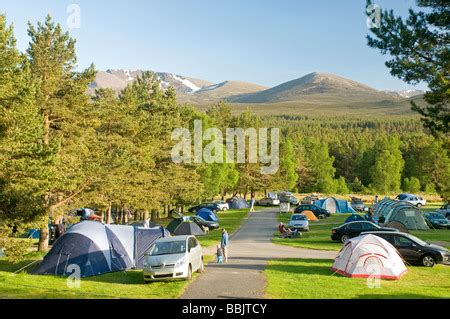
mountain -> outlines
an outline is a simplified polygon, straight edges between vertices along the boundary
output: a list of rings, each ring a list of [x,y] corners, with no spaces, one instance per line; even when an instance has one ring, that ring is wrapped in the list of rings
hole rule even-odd
[[[216,84],[207,86],[200,89],[188,95],[180,96],[179,100],[188,102],[197,103],[201,103],[212,102],[220,100],[226,100],[228,97],[238,95],[249,94],[261,91],[268,89],[267,87],[252,83],[240,81],[227,81]]]
[[[389,90],[383,91],[387,93],[388,93],[405,98],[410,98],[419,96],[425,94],[425,91],[421,90],[417,90],[410,89],[408,90],[397,91]]]
[[[96,78],[90,85],[90,90],[93,91],[97,88],[111,88],[118,92],[134,81],[139,76],[144,72],[141,70],[137,70],[120,69],[116,70],[98,71]],[[162,72],[155,72],[161,82],[161,87],[165,89],[170,86],[173,86],[178,94],[185,94],[194,92],[200,90],[204,87],[212,85],[213,83],[201,79],[189,78],[174,74]]]
[[[314,72],[297,79],[287,82],[269,89],[254,93],[238,95],[229,97],[228,101],[236,103],[271,103],[299,101],[304,102],[332,103],[343,102],[374,101],[391,100],[397,98],[390,94],[385,92],[379,91],[361,83],[331,74]]]

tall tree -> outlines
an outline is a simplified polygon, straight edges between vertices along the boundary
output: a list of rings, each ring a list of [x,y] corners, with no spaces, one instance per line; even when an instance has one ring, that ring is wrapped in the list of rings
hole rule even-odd
[[[417,12],[410,8],[408,18],[404,19],[394,14],[393,10],[384,10],[381,15],[381,20],[379,26],[375,26],[370,30],[374,36],[367,36],[369,46],[380,50],[382,54],[388,54],[394,58],[386,62],[386,66],[391,69],[391,74],[409,83],[414,84],[421,82],[427,83],[430,90],[426,93],[424,98],[428,105],[424,107],[412,102],[413,108],[423,116],[424,125],[435,134],[442,132],[448,135],[450,116],[449,102],[450,82],[450,35],[449,31],[450,19],[450,3],[446,0],[416,0],[417,5],[424,10]],[[372,4],[372,0],[367,0],[368,5]]]
[[[80,73],[74,71],[76,65],[75,40],[70,37],[68,33],[63,31],[60,25],[56,25],[48,14],[44,23],[38,22],[37,27],[29,23],[28,34],[31,40],[27,53],[30,66],[31,80],[36,89],[34,98],[36,105],[40,108],[43,130],[42,141],[46,149],[58,149],[58,156],[52,176],[49,176],[50,186],[46,192],[46,199],[48,211],[50,215],[81,193],[88,186],[89,182],[83,162],[83,158],[88,158],[88,154],[83,154],[84,147],[79,143],[83,130],[82,120],[78,116],[78,112],[89,102],[86,93],[89,84],[94,80],[95,71],[93,66]],[[41,237],[39,243],[39,251],[46,251],[48,243],[48,229],[45,225],[41,230]]]

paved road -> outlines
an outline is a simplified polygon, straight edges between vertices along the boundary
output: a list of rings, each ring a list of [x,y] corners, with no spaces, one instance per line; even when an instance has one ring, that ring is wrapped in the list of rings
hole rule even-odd
[[[277,213],[270,210],[259,212],[253,213],[237,233],[233,235],[230,242],[228,263],[219,265],[213,262],[208,265],[205,272],[199,276],[190,284],[181,298],[187,299],[246,298],[264,298],[265,284],[265,279],[262,272],[265,268],[268,259],[283,258],[315,258],[334,259],[338,252],[304,249],[272,244],[271,239],[273,232],[277,230]],[[207,249],[205,253],[213,254],[212,249]]]

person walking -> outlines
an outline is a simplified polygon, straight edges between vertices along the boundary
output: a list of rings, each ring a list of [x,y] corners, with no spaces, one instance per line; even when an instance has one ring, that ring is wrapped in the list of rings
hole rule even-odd
[[[255,201],[255,197],[256,196],[252,195],[250,203],[251,204],[250,211],[250,212],[254,212],[255,211],[254,209]]]
[[[228,254],[227,251],[229,243],[229,237],[227,231],[223,227],[222,232],[221,242],[220,246],[222,250],[223,254],[223,260],[226,264],[228,258]]]

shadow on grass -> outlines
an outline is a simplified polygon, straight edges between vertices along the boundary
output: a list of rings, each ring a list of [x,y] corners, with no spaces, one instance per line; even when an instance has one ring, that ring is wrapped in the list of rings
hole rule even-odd
[[[114,272],[96,276],[84,278],[83,281],[96,282],[103,283],[126,284],[133,285],[140,284],[144,284],[143,276],[142,271],[123,271],[121,272]]]
[[[3,259],[1,260],[0,261],[0,271],[8,272],[13,273],[20,270],[21,268],[26,267],[23,271],[26,272],[30,272],[38,266],[41,261],[39,260],[33,259],[29,259],[15,263],[8,262],[8,261]],[[30,266],[28,267],[25,266]]]

